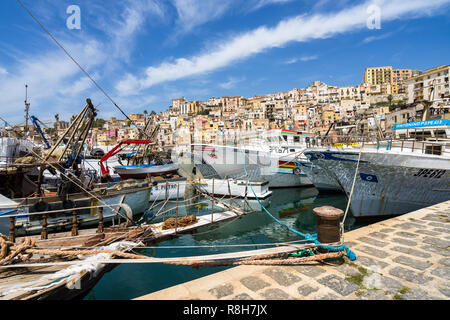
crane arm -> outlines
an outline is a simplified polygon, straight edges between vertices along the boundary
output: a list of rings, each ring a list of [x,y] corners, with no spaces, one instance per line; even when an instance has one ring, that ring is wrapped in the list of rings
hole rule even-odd
[[[124,148],[120,147],[124,144],[128,145],[129,144],[149,144],[153,142],[150,140],[131,139],[127,139],[122,141],[107,153],[101,158],[99,163],[101,168],[101,172],[102,176],[110,175],[109,174],[109,169],[108,167],[103,165],[103,162],[107,161],[108,159],[118,153]]]

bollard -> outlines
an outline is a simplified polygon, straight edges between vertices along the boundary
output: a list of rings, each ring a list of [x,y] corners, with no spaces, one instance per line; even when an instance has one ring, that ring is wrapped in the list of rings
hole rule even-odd
[[[15,218],[13,215],[11,218],[10,216],[10,220],[9,235],[9,240],[14,243],[15,241],[16,236],[15,233]]]
[[[340,219],[344,214],[343,210],[329,206],[321,206],[323,207],[314,208],[313,211],[316,215],[317,221],[317,233],[318,241],[323,244],[334,243],[339,242],[341,237],[340,230]]]
[[[98,226],[97,233],[103,233],[104,229],[103,218],[103,209],[105,208],[101,207],[99,209],[99,219],[98,217],[99,221]]]
[[[77,216],[77,212],[75,209],[72,214],[73,214],[72,229],[72,236],[78,236],[78,225]]]
[[[45,240],[48,239],[47,221],[47,215],[48,214],[44,213],[42,219],[43,219],[42,224],[41,240]]]

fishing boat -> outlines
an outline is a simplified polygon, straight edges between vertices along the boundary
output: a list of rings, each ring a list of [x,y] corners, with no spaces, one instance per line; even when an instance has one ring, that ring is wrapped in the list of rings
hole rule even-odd
[[[331,147],[307,149],[304,153],[314,165],[322,169],[335,178],[349,197],[351,193],[355,171],[357,166],[356,179],[351,200],[351,208],[354,216],[396,215],[405,213],[442,202],[450,199],[450,121],[445,119],[398,124],[393,127],[395,139],[358,147],[348,146],[344,148]]]
[[[131,179],[144,179],[151,176],[158,176],[172,174],[176,173],[178,169],[178,165],[170,160],[170,155],[159,153],[148,153],[148,147],[154,144],[151,140],[133,139],[127,139],[122,141],[100,159],[99,164],[101,168],[101,175],[105,180],[110,174],[109,167],[105,164],[109,158],[117,154],[119,165],[113,167],[116,174],[118,174],[122,180]],[[144,146],[143,150],[137,150],[130,152],[125,152],[120,155],[119,153],[128,145],[136,145]],[[126,160],[127,162],[126,166],[121,162]],[[147,164],[143,162],[147,160]]]
[[[178,164],[171,162],[160,165],[154,164],[127,165],[115,166],[114,170],[123,180],[130,179],[143,179],[149,176],[157,176],[171,174],[175,174],[178,169]]]
[[[195,162],[200,164],[205,163],[209,165],[222,177],[238,177],[248,173],[252,180],[265,180],[269,182],[269,187],[295,187],[310,186],[313,184],[303,171],[298,161],[301,157],[307,163],[306,157],[302,157],[301,153],[305,150],[307,141],[312,135],[305,132],[299,132],[288,130],[275,129],[263,132],[255,136],[243,137],[241,143],[236,144],[236,146],[223,145],[191,144],[191,151],[194,155]]]
[[[120,208],[116,205],[121,204],[127,204],[135,215],[144,213],[147,208],[149,203],[152,185],[149,181],[138,180],[132,181],[128,180],[118,183],[97,185],[94,189],[89,192],[68,193],[63,199],[56,193],[48,193],[41,197],[35,197],[11,199],[3,196],[0,199],[0,232],[2,233],[9,228],[9,219],[1,219],[1,216],[12,213],[21,214],[16,219],[15,223],[16,235],[30,235],[39,234],[42,230],[43,216],[36,213],[50,211],[55,212],[47,217],[47,227],[49,231],[62,231],[71,229],[73,218],[73,212],[76,211],[79,227],[84,228],[98,224],[98,219],[100,211],[98,205],[104,205],[102,212],[105,224],[112,222],[120,217]],[[122,217],[123,221],[127,218]]]

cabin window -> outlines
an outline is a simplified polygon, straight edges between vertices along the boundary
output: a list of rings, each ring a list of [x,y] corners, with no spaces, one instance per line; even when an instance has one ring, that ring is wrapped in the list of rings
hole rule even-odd
[[[446,131],[444,130],[436,130],[435,133],[435,137],[440,138],[446,138]]]
[[[300,142],[300,137],[298,136],[294,136],[294,142]]]
[[[295,152],[295,149],[290,149],[290,152]]]
[[[282,135],[282,139],[286,142],[287,142],[287,136],[286,135]]]
[[[441,155],[442,153],[442,146],[440,145],[427,145],[429,146],[425,146],[425,154]]]

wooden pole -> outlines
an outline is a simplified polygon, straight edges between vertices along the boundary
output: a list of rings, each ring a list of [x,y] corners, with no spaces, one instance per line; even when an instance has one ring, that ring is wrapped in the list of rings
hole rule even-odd
[[[77,212],[75,209],[72,214],[73,214],[72,229],[72,236],[77,236],[78,234],[78,225],[77,216]]]
[[[9,235],[9,240],[14,243],[15,241],[15,217],[13,216],[14,217],[10,217]]]
[[[177,233],[178,221],[178,211],[179,195],[179,187],[180,183],[178,181],[177,186],[177,193],[176,208],[176,212],[175,229],[175,233]]]
[[[101,207],[99,209],[99,219],[98,217],[99,221],[98,226],[97,233],[103,233],[104,231],[103,214],[103,209],[105,208]]]
[[[164,204],[162,209],[163,211],[163,223],[165,220],[165,212],[164,210],[167,202],[168,196],[168,183],[166,180],[165,191],[165,199]]]
[[[41,237],[42,240],[48,239],[47,222],[47,213],[44,213],[43,216],[42,228]]]
[[[212,182],[213,180],[212,189],[212,197],[211,204],[212,202],[211,215],[211,222],[213,222],[213,218],[214,206],[214,188],[215,180],[213,177]]]

